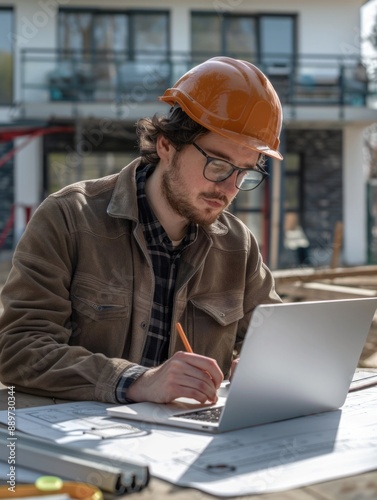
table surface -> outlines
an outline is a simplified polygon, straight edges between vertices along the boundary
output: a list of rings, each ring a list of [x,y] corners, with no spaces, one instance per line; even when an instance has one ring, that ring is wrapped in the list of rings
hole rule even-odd
[[[258,495],[251,495],[239,497],[232,497],[244,500],[250,499],[267,500],[351,500],[377,499],[377,470],[370,472],[356,475],[299,488],[277,493]],[[148,486],[140,492],[131,494],[124,496],[124,500],[128,499],[143,500],[177,500],[209,500],[217,497],[212,496],[193,489],[179,487],[152,477]],[[54,404],[54,401],[50,398],[29,395],[21,392],[16,392],[16,408],[33,407]],[[6,410],[8,393],[6,387],[0,383],[0,410]],[[121,500],[123,497],[116,497]],[[1,477],[1,483],[4,483]]]

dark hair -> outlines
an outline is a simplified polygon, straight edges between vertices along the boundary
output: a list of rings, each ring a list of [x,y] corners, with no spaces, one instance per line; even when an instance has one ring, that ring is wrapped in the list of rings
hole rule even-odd
[[[158,164],[159,158],[156,149],[156,143],[157,139],[160,134],[167,138],[174,146],[177,151],[180,151],[185,145],[193,143],[200,136],[204,135],[210,131],[193,120],[179,107],[176,106],[172,108],[167,116],[163,116],[155,115],[151,118],[143,118],[138,121],[136,131],[138,137],[140,152],[142,158],[145,163]]]

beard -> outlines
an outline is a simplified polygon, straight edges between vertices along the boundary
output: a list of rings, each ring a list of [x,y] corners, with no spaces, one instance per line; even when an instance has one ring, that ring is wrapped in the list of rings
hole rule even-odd
[[[182,166],[179,157],[179,153],[175,152],[171,162],[167,171],[163,173],[162,177],[161,186],[162,194],[165,198],[173,211],[191,223],[197,224],[200,226],[207,226],[216,221],[219,216],[231,203],[224,194],[212,191],[210,192],[200,192],[197,196],[198,199],[202,198],[218,200],[225,204],[222,208],[216,210],[210,207],[202,209],[197,206],[190,198],[190,190],[185,182],[181,173]]]

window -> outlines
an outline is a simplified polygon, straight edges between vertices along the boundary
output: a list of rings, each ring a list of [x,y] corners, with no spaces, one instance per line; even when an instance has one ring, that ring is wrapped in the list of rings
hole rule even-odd
[[[266,180],[258,188],[252,191],[239,191],[233,203],[232,208],[233,213],[240,219],[250,228],[257,239],[261,247],[263,246],[264,237],[263,208],[265,197],[265,190],[269,188]]]
[[[285,15],[225,14],[221,15],[204,12],[193,12],[191,25],[192,45],[192,51],[196,59],[205,59],[211,56],[220,55],[227,55],[257,63],[267,70],[271,67],[285,65],[289,62],[295,52],[295,16]]]
[[[168,50],[168,18],[167,14],[155,13],[146,13],[134,13],[131,17],[133,38],[132,41],[134,54],[135,56],[140,55],[146,52],[151,52],[155,54],[166,55]]]
[[[170,68],[167,60],[169,51],[169,13],[164,11],[109,11],[73,9],[60,9],[59,14],[59,38],[60,60],[54,76],[59,83],[63,79],[73,83],[66,88],[68,95],[64,96],[57,92],[57,99],[71,99],[72,91],[78,99],[92,99],[95,92],[96,100],[118,98],[126,93],[138,92],[138,97],[141,91],[153,97],[161,92],[161,88],[167,88],[170,83]]]
[[[243,57],[251,61],[255,55],[257,45],[256,34],[256,23],[254,18],[249,16],[242,17],[238,16],[229,16],[224,19],[225,37],[225,50],[233,57],[242,59]]]
[[[94,152],[87,156],[83,156],[79,164],[67,160],[67,153],[53,152],[47,154],[47,194],[57,191],[63,187],[72,183],[85,179],[94,179],[113,174],[118,172],[131,161],[134,160],[137,155],[131,152],[107,152]]]
[[[255,56],[257,52],[256,35],[256,22],[254,16],[248,16],[228,15],[220,16],[217,14],[192,12],[191,32],[192,38],[192,50],[194,58],[203,60],[209,57],[221,54],[238,58],[242,58],[252,60]]]
[[[260,17],[259,27],[260,31],[260,53],[261,63],[267,67],[267,71],[270,66],[277,68],[282,67],[287,67],[290,63],[295,50],[295,18],[291,16],[264,15]]]
[[[73,51],[77,54],[89,56],[95,55],[99,56],[101,51],[122,51],[127,53],[128,57],[132,58],[143,52],[166,55],[169,48],[169,39],[168,12],[142,11],[124,11],[118,12],[62,9],[59,13],[59,48],[64,50]]]
[[[13,12],[11,9],[0,8],[0,76],[1,74],[0,83],[0,105],[4,105],[11,104],[13,97],[13,93],[12,89],[13,85],[13,63],[12,44]]]
[[[192,37],[191,46],[194,57],[198,54],[208,53],[213,54],[220,54],[222,50],[221,27],[221,18],[218,16],[210,14],[194,14],[192,16],[192,24],[191,28],[192,32]],[[206,59],[205,55],[202,59]]]

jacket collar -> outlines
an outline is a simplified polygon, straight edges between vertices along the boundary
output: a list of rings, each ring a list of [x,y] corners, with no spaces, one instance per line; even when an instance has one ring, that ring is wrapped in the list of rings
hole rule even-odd
[[[138,208],[136,190],[136,170],[139,166],[141,162],[141,158],[137,158],[121,170],[118,176],[110,202],[107,208],[107,213],[111,216],[118,218],[123,218],[132,219],[136,221],[138,220]]]
[[[107,208],[107,212],[111,217],[131,219],[136,222],[139,220],[138,215],[138,208],[136,190],[136,170],[141,163],[141,158],[137,158],[121,170],[118,177],[110,202]],[[224,235],[228,233],[228,227],[218,220],[209,226],[203,228],[207,233],[219,236]]]

